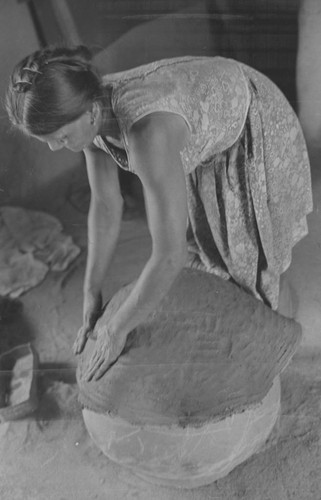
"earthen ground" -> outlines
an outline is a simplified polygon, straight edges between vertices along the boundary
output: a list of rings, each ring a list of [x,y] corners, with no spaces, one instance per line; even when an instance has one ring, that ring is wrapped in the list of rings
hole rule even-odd
[[[38,375],[39,407],[34,414],[20,421],[0,424],[0,499],[5,500],[149,500],[321,500],[321,246],[320,181],[317,174],[314,179],[315,211],[309,218],[310,233],[294,250],[293,261],[288,273],[297,300],[297,318],[303,326],[303,341],[296,355],[281,377],[282,391],[282,409],[278,424],[264,448],[260,452],[238,467],[226,477],[208,486],[192,490],[181,490],[154,486],[139,479],[104,456],[90,439],[84,425],[81,410],[77,400],[77,386],[75,380],[76,360],[72,353],[72,345],[82,318],[82,285],[85,262],[86,234],[86,216],[77,210],[66,200],[61,203],[54,213],[62,222],[66,232],[73,235],[75,241],[84,251],[65,273],[49,273],[43,283],[22,296],[23,312],[0,335],[12,335],[15,341],[33,341],[40,357],[40,367]],[[105,295],[109,296],[136,277],[149,254],[150,242],[144,218],[136,217],[124,221],[116,256],[105,286]]]

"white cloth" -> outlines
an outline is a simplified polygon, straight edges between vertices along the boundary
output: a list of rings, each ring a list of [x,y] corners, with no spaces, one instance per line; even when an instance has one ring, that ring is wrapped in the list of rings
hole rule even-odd
[[[4,206],[0,208],[0,295],[7,296],[14,298],[40,283],[49,271],[64,271],[80,252],[80,248],[73,243],[71,236],[65,235],[62,231],[62,224],[53,216],[39,211],[29,210],[19,207]]]

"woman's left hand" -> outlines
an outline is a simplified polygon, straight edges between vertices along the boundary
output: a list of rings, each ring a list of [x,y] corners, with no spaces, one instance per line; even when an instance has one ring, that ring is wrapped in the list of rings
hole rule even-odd
[[[113,363],[115,362],[120,355],[125,345],[127,336],[119,333],[116,335],[111,333],[107,327],[98,331],[95,347],[92,355],[89,361],[82,378],[86,381],[95,381],[102,377]]]

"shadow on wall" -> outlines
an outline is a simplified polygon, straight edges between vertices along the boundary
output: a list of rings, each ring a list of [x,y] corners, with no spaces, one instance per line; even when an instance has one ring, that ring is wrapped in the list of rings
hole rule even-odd
[[[252,0],[199,0],[193,1],[167,0],[130,4],[125,0],[119,0],[111,7],[116,10],[114,21],[101,14],[111,8],[104,0],[94,0],[89,8],[87,3],[74,0],[54,3],[55,9],[50,19],[43,24],[43,32],[49,36],[47,43],[59,42],[63,38],[67,42],[89,43],[92,39],[93,49],[97,51],[97,37],[107,38],[105,34],[97,34],[93,32],[93,24],[100,30],[106,25],[106,30],[110,30],[108,36],[112,43],[108,43],[96,55],[94,60],[102,73],[121,71],[159,59],[184,55],[221,55],[234,58],[249,64],[271,77],[280,87],[291,102],[295,104],[295,75],[297,44],[297,22],[298,0],[257,0],[254,5]],[[15,199],[23,198],[27,193],[32,205],[40,205],[50,197],[54,200],[56,187],[59,183],[63,186],[70,181],[70,171],[80,163],[84,163],[82,159],[66,151],[53,154],[37,144],[27,144],[23,138],[12,138],[13,150],[7,163],[7,173],[3,178],[8,201],[14,195]],[[54,14],[57,14],[55,21],[61,23],[60,29],[52,30]],[[66,18],[66,11],[58,8],[63,4],[69,8],[69,13]],[[135,22],[130,21],[131,10],[137,14]],[[32,0],[33,5],[43,5],[39,0]],[[142,15],[140,5],[144,5],[146,16]],[[128,31],[124,30],[127,25],[135,26]],[[155,7],[164,14],[155,14]],[[86,15],[88,9],[90,13],[89,24]],[[19,9],[27,5],[18,3]],[[122,8],[126,15],[121,16]],[[121,36],[113,36],[120,32]]]
[[[286,0],[267,3],[262,0],[254,4],[246,0],[241,3],[235,0],[202,0],[187,9],[161,16],[153,20],[139,25],[124,34],[97,54],[95,60],[102,73],[121,71],[159,59],[185,55],[218,55],[234,58],[250,65],[267,75],[281,88],[294,107],[296,107],[296,88],[295,77],[298,35],[297,31],[298,1],[294,0],[290,3]]]
[[[220,50],[214,39],[205,1],[198,2],[191,8],[159,17],[151,21],[138,25],[123,35],[96,55],[95,62],[103,73],[120,71],[161,59],[185,55],[210,55],[219,54]]]
[[[259,0],[255,5],[246,0],[241,3],[236,0],[204,0],[196,2],[193,6],[175,13],[162,16],[134,27],[98,53],[94,60],[102,74],[121,71],[160,59],[185,55],[221,56],[230,57],[250,65],[267,75],[279,86],[291,103],[296,109],[296,86],[297,28],[298,5],[297,0],[293,0],[291,5],[285,0],[278,2],[270,1],[269,5]],[[122,173],[123,182],[130,190],[134,180],[127,175]]]
[[[188,55],[220,55],[220,36],[213,37],[213,28],[207,11],[206,0],[196,2],[193,6],[183,10],[158,17],[153,20],[140,24],[124,34],[97,54],[93,60],[102,74],[122,71],[128,69],[160,59]],[[120,171],[120,181],[126,198],[132,198],[134,206],[138,203],[139,207],[143,202],[143,195],[139,179],[129,173]]]
[[[67,172],[75,166],[79,160],[77,156],[67,151],[62,151],[54,154],[44,145],[28,138],[18,131],[12,131],[4,106],[4,97],[11,72],[15,64],[28,54],[40,47],[37,39],[34,26],[28,10],[28,2],[21,2],[9,0],[0,0],[0,28],[1,38],[0,51],[1,63],[0,88],[0,205],[10,205],[14,204],[48,208],[51,203],[55,203],[61,192],[55,185],[61,184],[60,177],[65,178]]]
[[[195,1],[192,8],[158,17],[154,16],[154,21],[140,23],[133,29],[123,35],[98,54],[95,61],[102,72],[109,72],[118,71],[160,58],[189,54],[201,55],[213,53],[211,29],[206,11],[206,0]],[[84,161],[81,155],[75,155],[67,151],[51,152],[43,145],[17,134],[9,134],[9,138],[12,151],[1,167],[0,176],[4,194],[1,204],[20,204],[32,208],[46,208],[50,210],[53,206],[60,203],[68,191],[70,183],[79,175],[83,180],[84,176]],[[15,18],[29,15],[26,11],[26,4],[19,5],[19,10],[16,5],[10,7]],[[136,186],[134,179],[122,175],[122,180],[125,190],[128,183],[131,191],[140,191],[140,186]],[[34,43],[28,52],[36,49],[33,29],[30,21],[28,32]],[[57,30],[53,38],[46,43],[58,43],[62,40]],[[64,37],[66,42],[78,41],[73,31],[73,40],[68,40],[68,35]],[[11,66],[15,64],[24,54],[14,57]],[[81,32],[79,36],[79,43],[86,38]],[[43,31],[46,32],[47,24],[43,24]],[[62,29],[61,33],[66,34],[66,29]],[[4,133],[8,135],[6,128]],[[62,21],[67,19],[62,17]]]
[[[321,99],[320,95],[321,83],[321,58],[320,54],[321,38],[321,4],[320,0],[301,0],[301,4],[299,16],[299,40],[297,66],[297,85],[299,108],[299,117],[304,130],[309,149],[312,156],[312,163],[316,163],[319,172],[321,140]]]

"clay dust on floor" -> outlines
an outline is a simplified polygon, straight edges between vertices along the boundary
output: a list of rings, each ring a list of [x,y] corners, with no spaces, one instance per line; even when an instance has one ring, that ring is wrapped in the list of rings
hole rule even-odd
[[[38,378],[39,406],[34,414],[22,420],[0,424],[0,500],[147,500],[284,500],[321,500],[321,340],[316,341],[316,327],[320,333],[321,271],[318,267],[320,240],[317,230],[320,226],[320,217],[317,209],[310,220],[310,235],[296,248],[289,276],[297,294],[299,304],[298,319],[304,323],[304,342],[282,376],[282,409],[278,423],[265,447],[260,452],[238,467],[226,477],[208,486],[192,490],[180,490],[154,486],[139,479],[129,472],[108,460],[91,441],[84,426],[78,401],[75,374],[76,361],[72,353],[72,346],[77,330],[81,326],[82,286],[85,262],[86,232],[86,217],[66,202],[57,213],[66,230],[82,248],[83,252],[73,265],[64,273],[50,273],[42,284],[21,297],[23,309],[9,325],[1,329],[1,345],[31,340],[39,353],[40,363]],[[111,273],[106,281],[105,294],[109,296],[136,277],[149,254],[150,242],[145,221],[140,217],[124,221],[120,240]],[[314,264],[310,268],[308,260]]]

